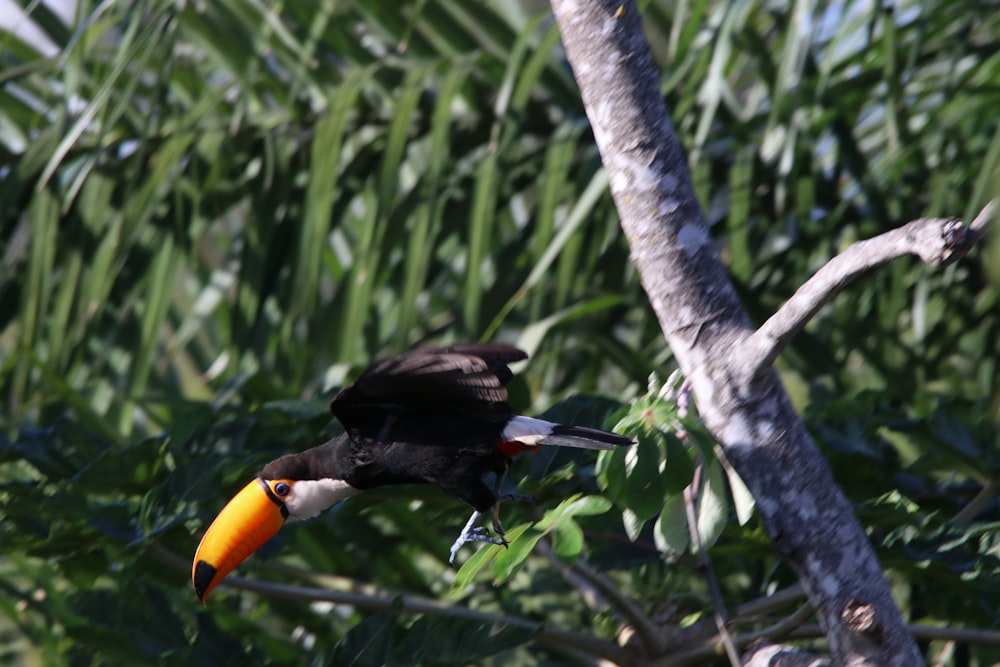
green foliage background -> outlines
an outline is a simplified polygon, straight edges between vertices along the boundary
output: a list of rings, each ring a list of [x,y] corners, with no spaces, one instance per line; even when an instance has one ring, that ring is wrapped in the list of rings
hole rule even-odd
[[[47,39],[0,31],[0,624],[3,664],[340,664],[574,661],[594,652],[541,637],[529,622],[468,646],[469,633],[491,626],[464,616],[359,608],[220,589],[206,610],[196,604],[183,565],[215,512],[269,458],[316,444],[335,430],[325,400],[373,357],[432,342],[484,338],[517,342],[533,355],[512,388],[516,408],[600,425],[621,405],[645,393],[650,372],[666,378],[673,365],[632,267],[574,83],[545,7],[510,1],[173,2],[83,3],[69,28],[43,3],[18,0]],[[1000,4],[981,0],[906,2],[874,9],[866,2],[640,2],[667,98],[719,248],[752,316],[760,322],[845,244],[924,215],[970,216],[999,189]],[[915,622],[993,629],[999,620],[997,508],[1000,247],[993,241],[971,258],[940,272],[904,260],[868,276],[821,313],[780,360],[785,381],[880,550],[907,616]],[[674,414],[646,397],[625,419],[644,436],[631,461],[559,454],[522,463],[522,491],[538,497],[538,507],[504,507],[505,523],[524,538],[507,552],[483,548],[456,574],[444,561],[466,509],[430,489],[385,490],[349,500],[321,519],[289,530],[241,570],[256,578],[342,590],[369,583],[368,596],[409,594],[614,641],[621,609],[588,610],[583,589],[563,568],[587,565],[667,627],[697,625],[710,611],[705,585],[686,546],[677,496],[699,461],[712,461],[710,442],[689,450],[642,419],[647,407],[669,424]],[[733,606],[794,582],[756,523],[720,507],[701,510],[715,538],[712,557],[727,603]],[[1000,655],[987,645],[961,645],[942,664],[992,664]],[[702,496],[726,500],[719,464],[709,463]],[[924,641],[930,656],[954,649],[941,641]]]

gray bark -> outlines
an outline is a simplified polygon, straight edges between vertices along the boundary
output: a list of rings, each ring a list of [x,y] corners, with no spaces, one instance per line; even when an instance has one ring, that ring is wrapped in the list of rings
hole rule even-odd
[[[637,269],[667,341],[694,390],[702,418],[755,497],[763,522],[778,552],[796,570],[813,605],[828,630],[829,646],[834,664],[914,666],[924,661],[894,602],[875,555],[859,522],[792,406],[773,368],[760,368],[761,355],[771,353],[748,343],[754,331],[717,254],[692,187],[684,153],[672,126],[633,0],[553,0],[552,6],[610,182],[610,186]],[[757,350],[756,359],[739,352]]]

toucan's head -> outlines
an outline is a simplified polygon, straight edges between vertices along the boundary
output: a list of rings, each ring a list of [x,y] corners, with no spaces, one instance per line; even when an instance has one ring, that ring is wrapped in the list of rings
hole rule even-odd
[[[276,534],[287,519],[306,519],[316,515],[339,500],[359,492],[345,481],[324,475],[318,470],[321,466],[311,465],[317,457],[311,456],[317,449],[302,453],[283,457],[266,465],[260,476],[243,488],[223,509],[210,526],[201,541],[195,555],[192,568],[192,579],[196,593],[202,603],[223,578],[251,554]]]

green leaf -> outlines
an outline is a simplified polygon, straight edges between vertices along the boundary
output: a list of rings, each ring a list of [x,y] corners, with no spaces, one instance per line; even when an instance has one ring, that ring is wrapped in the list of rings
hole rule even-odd
[[[692,482],[694,474],[694,467],[686,446],[673,432],[661,432],[660,435],[665,445],[666,457],[663,475],[664,479],[664,486],[666,493],[674,495],[679,494]]]
[[[725,471],[728,481],[738,521],[740,525],[746,525],[752,516],[755,508],[755,501],[751,493],[737,472],[730,466],[725,466]]]
[[[311,165],[306,193],[304,214],[298,241],[299,245],[295,267],[294,284],[299,287],[293,292],[292,312],[311,314],[314,308],[315,290],[319,284],[322,254],[327,246],[327,235],[329,230],[331,210],[338,192],[337,181],[343,157],[343,147],[349,131],[348,120],[354,110],[364,82],[374,74],[374,70],[359,69],[343,82],[329,98],[327,112],[316,126],[311,146]]]
[[[697,518],[697,524],[703,547],[707,549],[714,545],[725,527],[728,520],[728,506],[726,494],[726,479],[720,462],[714,457],[707,461],[704,468],[705,474],[705,481],[698,495]]]
[[[599,487],[613,502],[624,506],[625,502],[624,497],[627,449],[623,447],[608,451],[602,451],[598,456],[595,470]]]
[[[401,641],[393,650],[394,659],[387,664],[463,664],[489,657],[527,643],[540,631],[541,625],[532,625],[521,626],[489,624],[481,621],[453,616],[425,615],[418,619],[402,635]]]
[[[231,661],[243,651],[242,644],[237,636],[227,634],[215,623],[212,613],[197,613],[197,634],[191,646],[191,667],[211,667]]]
[[[506,317],[516,306],[548,273],[552,264],[569,242],[573,235],[587,219],[599,197],[605,195],[608,183],[606,173],[602,168],[594,175],[583,194],[570,213],[566,221],[552,240],[545,252],[534,264],[528,277],[504,306],[500,308],[497,315],[486,329],[484,336],[492,336]]]
[[[347,667],[381,667],[390,663],[396,638],[399,631],[397,614],[391,610],[383,610],[370,615],[350,629],[337,644],[333,653],[333,663]]]
[[[483,570],[492,563],[503,547],[496,545],[490,545],[478,549],[461,565],[455,577],[452,589],[453,596],[462,592],[475,581]]]
[[[264,409],[274,411],[285,415],[292,419],[299,420],[310,420],[330,417],[329,401],[324,399],[317,399],[312,401],[292,400],[279,400],[269,401],[262,406]]]
[[[582,531],[576,522],[571,519],[566,519],[558,524],[552,533],[553,545],[553,551],[564,563],[571,563],[577,559],[583,548],[584,536]]]
[[[576,494],[561,502],[557,507],[547,511],[541,523],[542,526],[555,525],[574,516],[590,516],[603,514],[611,508],[611,501],[601,496],[583,496]]]
[[[466,331],[476,334],[480,329],[479,323],[483,292],[486,288],[483,278],[484,273],[488,239],[492,237],[500,175],[499,156],[497,150],[493,149],[483,158],[476,173],[472,212],[468,225],[468,233],[469,237],[465,291],[465,301],[463,307],[463,322]]]
[[[635,434],[638,442],[636,446],[627,448],[625,461],[626,477],[623,496],[627,507],[633,511],[638,519],[644,522],[654,518],[662,507],[663,500],[666,494],[665,484],[660,472],[661,459],[659,444],[663,435],[658,431],[645,429]]]
[[[673,560],[685,553],[690,543],[690,532],[686,516],[685,505],[685,500],[682,494],[676,494],[668,497],[654,527],[654,539],[658,549],[668,560]]]
[[[615,430],[628,433],[639,431],[644,429],[649,431],[658,430],[667,432],[677,427],[679,423],[677,416],[677,406],[674,402],[661,399],[656,393],[647,393],[630,404],[626,413],[615,426]]]
[[[123,590],[98,589],[73,592],[66,601],[77,619],[68,629],[71,637],[101,649],[103,655],[122,661],[150,661],[170,654],[171,650],[186,644],[183,624],[174,611],[164,592],[150,585],[134,585],[126,583]]]
[[[624,508],[622,514],[623,526],[628,537],[633,542],[639,538],[646,523],[646,520],[640,519],[630,508]]]
[[[524,350],[531,356],[540,346],[545,337],[553,328],[569,324],[576,320],[610,309],[621,304],[621,297],[614,295],[604,295],[574,305],[568,308],[554,313],[532,324],[524,329],[517,342],[517,346]],[[498,318],[490,326],[487,335],[491,334],[502,323]]]
[[[506,582],[512,577],[531,553],[539,540],[543,537],[543,533],[533,530],[529,532],[530,524],[524,524],[508,531],[507,538],[510,544],[506,549],[492,545],[496,549],[501,549],[494,560],[493,572],[495,582],[499,584]]]

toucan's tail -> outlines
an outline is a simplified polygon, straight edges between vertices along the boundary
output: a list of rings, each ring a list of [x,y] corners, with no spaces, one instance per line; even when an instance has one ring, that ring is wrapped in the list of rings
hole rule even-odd
[[[615,447],[634,444],[634,439],[603,430],[585,427],[559,424],[531,417],[516,416],[509,420],[502,434],[503,441],[520,444],[525,450],[542,446],[562,446],[598,450],[609,450]]]

